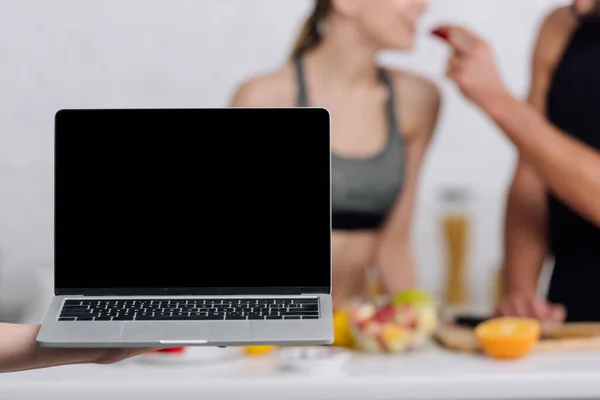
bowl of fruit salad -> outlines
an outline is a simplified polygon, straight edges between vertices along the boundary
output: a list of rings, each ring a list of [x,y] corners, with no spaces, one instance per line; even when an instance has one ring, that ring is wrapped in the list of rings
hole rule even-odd
[[[420,348],[430,341],[438,325],[438,314],[436,304],[432,297],[425,292],[418,290],[408,290],[391,297],[382,297],[374,299],[355,301],[349,306],[348,315],[348,320],[350,328],[356,347],[360,350],[368,352],[385,353],[401,353]]]

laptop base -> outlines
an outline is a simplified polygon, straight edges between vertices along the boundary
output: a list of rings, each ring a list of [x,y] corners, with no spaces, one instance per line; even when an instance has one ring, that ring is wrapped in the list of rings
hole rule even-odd
[[[220,347],[258,345],[296,346],[311,345],[331,345],[334,338],[333,332],[331,295],[312,295],[305,297],[318,298],[320,316],[316,319],[230,320],[174,320],[164,321],[160,320],[126,321],[60,321],[59,318],[64,301],[68,299],[87,299],[87,297],[69,296],[55,296],[52,300],[46,317],[36,339],[38,344],[43,347],[62,348],[151,348],[155,349],[184,346],[216,346]],[[139,296],[126,297],[120,296],[109,299],[139,299]],[[199,299],[187,296],[179,299]],[[211,298],[205,296],[201,299]]]

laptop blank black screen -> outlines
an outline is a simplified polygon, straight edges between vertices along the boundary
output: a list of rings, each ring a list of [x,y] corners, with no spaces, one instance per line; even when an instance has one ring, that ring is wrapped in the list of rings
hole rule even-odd
[[[189,292],[226,293],[233,287],[236,293],[253,292],[254,288],[329,288],[331,251],[330,200],[330,155],[329,114],[322,109],[229,109],[150,110],[61,110],[55,118],[55,286],[59,294],[78,293],[85,289],[96,289],[119,294],[121,289],[139,289],[141,293]]]

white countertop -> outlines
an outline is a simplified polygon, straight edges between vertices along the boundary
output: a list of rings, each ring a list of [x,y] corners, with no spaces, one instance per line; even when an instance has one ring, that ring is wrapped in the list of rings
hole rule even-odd
[[[383,356],[355,354],[343,370],[329,374],[310,375],[280,370],[274,357],[250,358],[235,357],[228,360],[167,365],[130,360],[112,365],[91,365],[69,366],[0,375],[0,399],[20,400],[31,399],[83,399],[92,400],[145,399],[262,399],[342,399],[346,400],[385,399],[475,399],[479,400],[498,399],[600,399],[600,353],[538,354],[516,361],[496,361],[481,356],[453,353],[433,347],[417,353],[395,356]]]

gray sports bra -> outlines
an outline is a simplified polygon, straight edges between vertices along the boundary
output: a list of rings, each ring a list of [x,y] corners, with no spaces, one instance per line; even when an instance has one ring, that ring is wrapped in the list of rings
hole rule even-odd
[[[388,116],[388,141],[386,147],[377,155],[366,158],[345,158],[332,154],[332,230],[369,230],[379,228],[384,221],[394,205],[403,186],[405,170],[405,163],[404,144],[401,138],[396,118],[394,93],[392,85],[385,71],[381,68],[380,73],[382,81],[388,89],[389,99],[387,106]],[[294,63],[296,70],[298,89],[298,96],[297,103],[298,107],[309,107],[302,58],[297,56]]]

